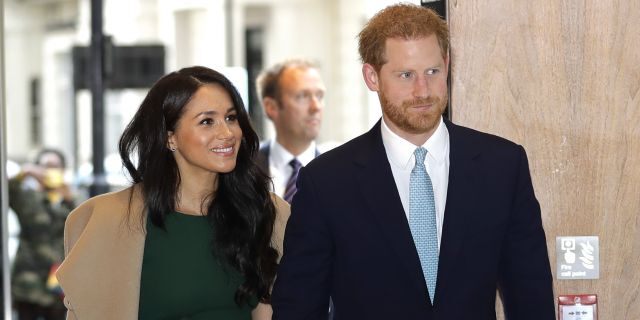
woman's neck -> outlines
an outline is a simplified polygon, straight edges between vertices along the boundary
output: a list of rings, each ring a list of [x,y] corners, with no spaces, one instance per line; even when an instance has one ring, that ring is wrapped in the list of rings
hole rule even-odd
[[[184,214],[197,215],[205,215],[210,202],[213,201],[214,194],[218,183],[218,177],[217,175],[211,179],[201,179],[203,178],[196,179],[182,178],[179,188],[176,206],[176,210]]]

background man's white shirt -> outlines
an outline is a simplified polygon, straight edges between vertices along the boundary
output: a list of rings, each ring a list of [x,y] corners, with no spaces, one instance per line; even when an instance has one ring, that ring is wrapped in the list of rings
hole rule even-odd
[[[289,163],[295,156],[289,152],[274,139],[270,141],[269,159],[268,159],[270,174],[272,178],[274,187],[273,192],[280,196],[284,196],[286,185],[293,170]],[[305,166],[316,157],[316,143],[312,142],[306,150],[296,158]]]

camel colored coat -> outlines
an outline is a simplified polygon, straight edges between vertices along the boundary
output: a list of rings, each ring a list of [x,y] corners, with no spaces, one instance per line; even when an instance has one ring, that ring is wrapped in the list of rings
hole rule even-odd
[[[57,272],[57,277],[65,295],[64,303],[68,309],[67,319],[93,320],[110,319],[125,320],[138,318],[140,283],[145,237],[145,218],[143,214],[143,203],[139,188],[130,187],[121,191],[109,193],[92,198],[83,203],[68,216],[65,226],[64,236],[65,240],[65,259]],[[273,237],[273,245],[281,255],[284,230],[290,211],[288,203],[273,194],[277,215]]]

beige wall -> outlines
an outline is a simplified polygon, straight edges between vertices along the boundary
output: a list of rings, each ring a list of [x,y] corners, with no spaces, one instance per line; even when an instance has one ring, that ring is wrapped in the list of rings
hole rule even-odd
[[[554,279],[556,275],[555,236],[598,236],[600,245],[600,280],[554,280],[555,295],[593,293],[598,294],[600,319],[640,319],[640,149],[640,28],[636,25],[640,19],[640,0],[574,1],[453,0],[448,2],[452,41],[452,101],[454,122],[506,137],[524,146],[528,153],[536,193],[541,205]]]

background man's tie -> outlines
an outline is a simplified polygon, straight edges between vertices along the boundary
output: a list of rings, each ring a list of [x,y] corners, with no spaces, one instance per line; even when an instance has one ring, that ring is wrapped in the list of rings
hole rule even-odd
[[[410,214],[409,223],[414,242],[419,256],[424,277],[426,281],[430,299],[433,305],[437,278],[438,260],[438,247],[436,217],[434,194],[431,180],[425,168],[424,162],[427,150],[421,147],[415,150],[415,165],[410,176]]]
[[[297,190],[296,183],[299,171],[302,166],[302,164],[295,158],[289,162],[289,164],[293,170],[290,177],[287,182],[283,199],[290,203],[293,197]]]

